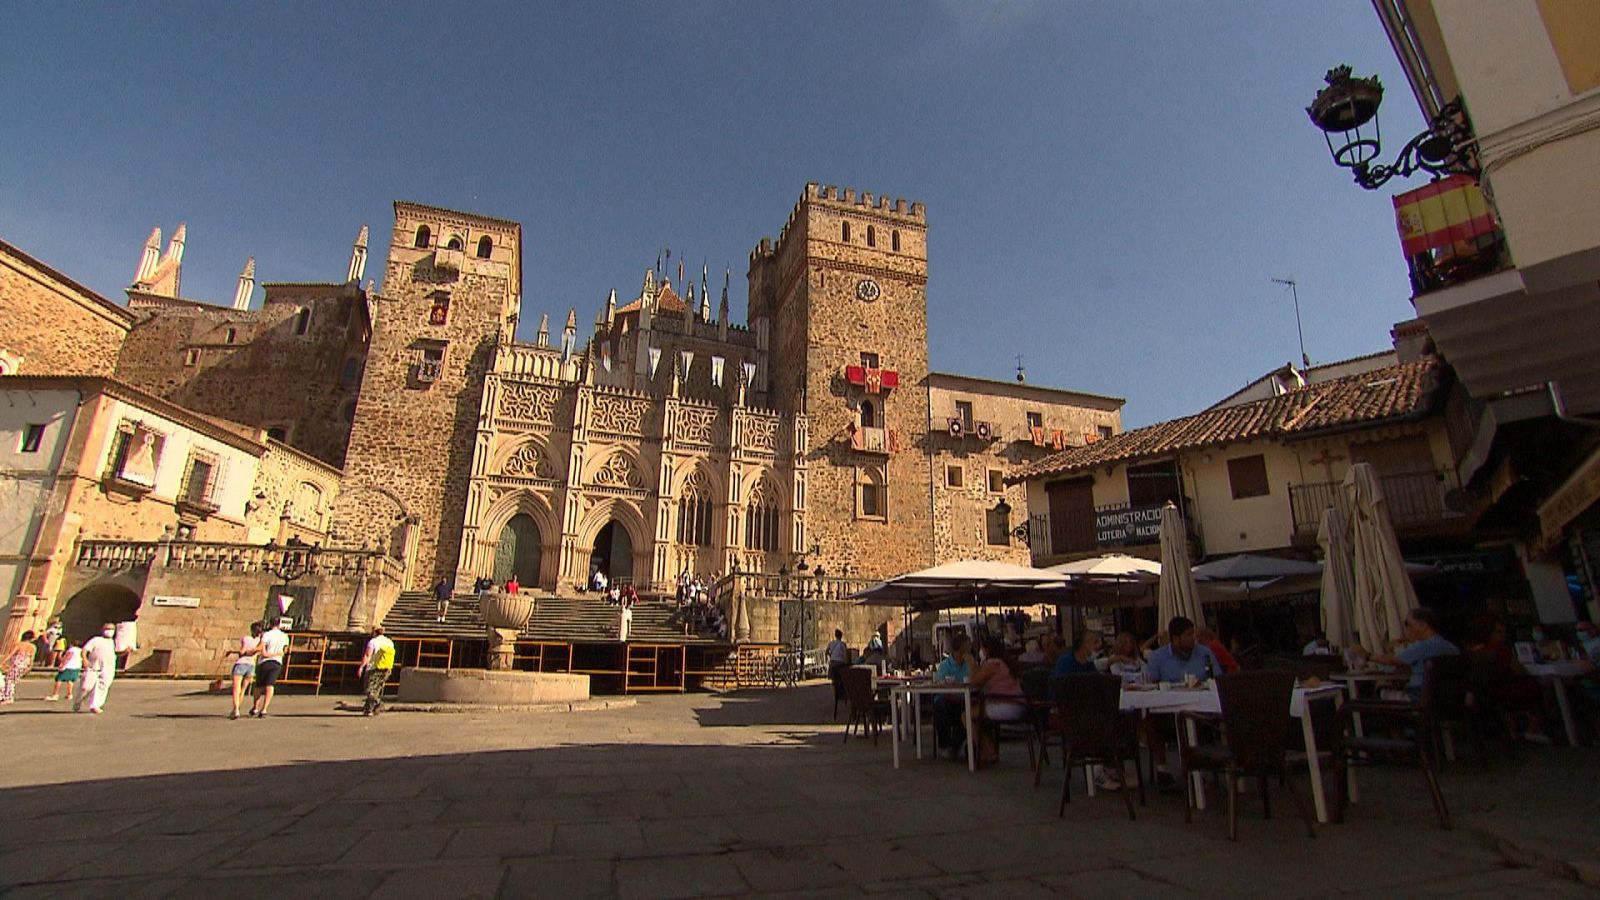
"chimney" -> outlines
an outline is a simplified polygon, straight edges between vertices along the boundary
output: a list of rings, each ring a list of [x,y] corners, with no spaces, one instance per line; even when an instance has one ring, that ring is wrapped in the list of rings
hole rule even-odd
[[[254,257],[249,257],[245,266],[240,274],[232,309],[241,311],[248,310],[251,296],[255,285],[255,262]]]

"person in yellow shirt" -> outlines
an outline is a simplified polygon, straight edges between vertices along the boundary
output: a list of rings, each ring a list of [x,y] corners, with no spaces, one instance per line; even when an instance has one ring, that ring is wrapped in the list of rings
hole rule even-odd
[[[365,679],[364,716],[372,717],[380,712],[384,687],[395,663],[395,644],[384,633],[382,626],[373,628],[373,636],[366,645],[361,664],[361,671]]]

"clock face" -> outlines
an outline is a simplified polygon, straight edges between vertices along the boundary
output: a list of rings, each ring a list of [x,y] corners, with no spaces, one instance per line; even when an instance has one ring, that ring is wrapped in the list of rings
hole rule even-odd
[[[872,302],[879,298],[881,290],[878,284],[871,279],[862,279],[856,286],[856,293],[859,299],[865,302]]]

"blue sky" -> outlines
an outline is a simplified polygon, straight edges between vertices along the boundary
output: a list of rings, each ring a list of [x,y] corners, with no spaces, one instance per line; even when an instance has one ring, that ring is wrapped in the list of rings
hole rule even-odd
[[[409,199],[518,220],[525,226],[524,330],[575,305],[586,324],[613,287],[627,300],[664,244],[694,266],[733,267],[735,316],[741,318],[747,253],[762,235],[776,235],[807,180],[924,201],[930,226],[929,325],[935,369],[1010,379],[1021,353],[1031,382],[1127,397],[1127,426],[1193,413],[1298,353],[1292,302],[1272,276],[1298,278],[1308,353],[1321,362],[1388,347],[1390,325],[1413,315],[1387,193],[1361,191],[1335,166],[1303,111],[1328,67],[1345,61],[1385,82],[1384,133],[1404,138],[1422,127],[1419,114],[1368,2],[1032,2],[948,3],[263,4],[5,4],[7,47],[0,69],[10,102],[0,134],[0,237],[118,301],[150,228],[188,222],[183,294],[227,304],[246,256],[257,257],[259,281],[340,281],[359,225],[374,226],[372,277],[380,278],[394,199]]]

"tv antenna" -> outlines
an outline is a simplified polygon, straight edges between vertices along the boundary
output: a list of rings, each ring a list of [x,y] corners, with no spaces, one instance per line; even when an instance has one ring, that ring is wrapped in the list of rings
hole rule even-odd
[[[1305,349],[1303,329],[1298,301],[1297,282],[1292,277],[1284,278],[1273,277],[1269,280],[1275,283],[1289,287],[1293,297],[1299,343],[1303,367],[1308,370],[1311,364]]]

